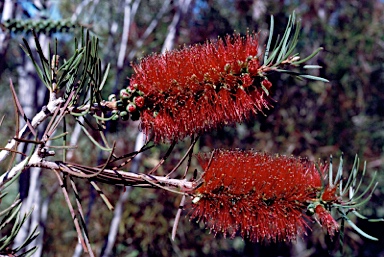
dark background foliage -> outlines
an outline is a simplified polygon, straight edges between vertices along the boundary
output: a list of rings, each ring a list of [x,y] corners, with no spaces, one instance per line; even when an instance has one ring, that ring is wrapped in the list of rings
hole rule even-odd
[[[368,176],[378,169],[380,183],[370,202],[361,212],[370,217],[384,217],[383,199],[384,189],[382,181],[384,134],[384,2],[379,0],[359,1],[307,0],[303,1],[215,0],[194,0],[179,21],[174,41],[174,48],[187,44],[200,43],[237,32],[244,34],[248,31],[260,32],[260,55],[262,53],[271,15],[275,16],[275,33],[283,33],[289,14],[294,11],[301,20],[303,27],[297,50],[302,56],[306,56],[319,46],[325,49],[310,62],[324,67],[312,74],[326,78],[331,82],[302,81],[277,73],[271,75],[273,108],[264,115],[259,115],[245,123],[232,127],[227,127],[201,137],[197,147],[204,152],[216,148],[239,148],[306,157],[312,160],[327,160],[330,154],[338,158],[343,152],[347,167],[352,165],[355,154],[368,163]],[[238,238],[231,240],[209,234],[200,223],[189,222],[187,217],[180,222],[176,240],[171,242],[170,231],[179,201],[173,194],[159,190],[134,188],[124,206],[123,218],[119,226],[117,241],[114,250],[115,256],[332,256],[338,247],[338,240],[328,238],[316,223],[307,236],[295,243],[277,243],[267,244],[251,243]],[[112,69],[104,97],[128,85],[132,70],[129,63],[153,52],[160,52],[167,34],[168,27],[177,11],[177,4],[185,1],[172,1],[155,28],[141,45],[137,44],[153,18],[161,8],[163,1],[140,1],[136,15],[131,21],[125,61],[121,67],[117,65],[124,18],[124,1],[44,1],[38,12],[43,17],[36,17],[28,1],[21,0],[14,3],[14,16],[20,19],[47,19],[43,15],[60,20],[70,18],[79,10],[76,20],[100,37],[100,53],[105,63],[111,63]],[[41,175],[43,193],[52,198],[45,227],[43,256],[67,256],[72,253],[77,241],[71,220],[53,175],[44,171]],[[5,142],[14,134],[14,119],[8,83],[10,77],[17,80],[26,58],[18,46],[22,37],[30,38],[29,34],[12,33],[8,45],[0,54],[1,108],[6,117],[1,128],[0,142]],[[84,204],[88,211],[88,229],[96,254],[100,253],[106,239],[112,214],[89,185],[83,181],[77,181]],[[372,235],[380,238],[380,242],[373,242],[357,236],[355,232],[347,228],[345,250],[347,255],[362,256],[377,256],[384,255],[382,223],[370,223],[357,220],[357,225]],[[111,140],[118,139],[117,152],[123,153],[133,150],[138,123],[133,122],[109,124]],[[79,148],[72,160],[91,165],[101,162],[100,155],[84,136],[78,143]],[[69,56],[73,50],[74,35],[79,35],[79,29],[75,28],[66,33],[50,34],[52,38],[56,37],[60,40],[58,51],[62,57]],[[141,168],[142,172],[148,171],[166,151],[166,146],[159,146],[145,154]],[[178,145],[170,158],[162,168],[164,172],[169,171],[188,146],[187,140]],[[123,188],[100,185],[112,202],[116,202]],[[35,84],[39,88],[37,77],[30,71]],[[45,92],[43,88],[35,91],[36,95]],[[41,14],[44,8],[52,11]],[[0,3],[0,10],[4,8],[5,3]]]

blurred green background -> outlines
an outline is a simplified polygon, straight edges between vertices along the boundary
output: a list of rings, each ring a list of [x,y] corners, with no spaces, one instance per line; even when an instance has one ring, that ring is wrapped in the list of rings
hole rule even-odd
[[[214,148],[239,148],[306,157],[312,160],[327,160],[331,154],[337,159],[343,153],[347,168],[352,166],[355,154],[367,162],[368,173],[367,182],[373,171],[379,171],[379,185],[369,203],[361,212],[369,217],[384,217],[383,193],[384,100],[384,1],[375,0],[362,1],[352,0],[316,0],[294,1],[222,0],[126,1],[120,0],[101,1],[73,0],[32,2],[20,0],[12,2],[11,19],[37,22],[45,20],[69,21],[76,26],[65,33],[52,33],[55,29],[45,29],[47,36],[44,40],[58,39],[58,53],[63,58],[70,58],[74,48],[74,37],[80,35],[80,25],[88,28],[100,38],[100,55],[105,64],[110,63],[112,67],[105,91],[105,97],[128,85],[132,71],[130,63],[154,52],[161,52],[166,40],[172,40],[168,46],[173,48],[202,42],[236,32],[244,34],[248,31],[260,32],[260,55],[262,55],[271,15],[275,16],[275,34],[283,33],[289,15],[294,11],[301,20],[303,27],[297,49],[301,56],[306,56],[320,46],[324,48],[309,64],[320,64],[323,68],[312,74],[326,78],[331,82],[302,81],[277,73],[270,76],[273,86],[271,95],[274,100],[274,107],[265,115],[259,115],[248,122],[203,135],[199,140],[197,150],[208,151]],[[176,240],[171,242],[170,232],[180,199],[173,194],[159,190],[134,188],[125,204],[112,256],[335,256],[339,240],[328,238],[316,223],[306,236],[295,243],[257,244],[237,238],[233,240],[209,234],[200,223],[189,222],[188,217],[181,219]],[[23,97],[34,99],[29,104],[32,113],[42,105],[46,96],[46,92],[31,68],[26,66],[26,57],[19,47],[22,37],[31,38],[30,33],[13,31],[1,43],[0,61],[1,115],[6,115],[1,128],[0,140],[3,146],[14,134],[15,123],[9,81],[10,77],[22,95],[24,89],[20,86],[22,76],[29,76],[27,87],[34,88],[31,94]],[[41,174],[41,187],[44,197],[50,199],[47,218],[45,222],[43,256],[70,256],[74,251],[77,241],[73,224],[54,175],[44,170]],[[90,238],[97,256],[103,251],[113,212],[109,211],[87,181],[76,180],[87,213]],[[379,238],[380,242],[366,240],[347,227],[345,247],[346,256],[384,256],[384,224],[356,220],[356,224],[371,235]],[[118,140],[116,152],[122,154],[133,150],[139,122],[121,122],[108,124],[109,140]],[[84,135],[77,143],[79,148],[71,160],[88,165],[95,165],[104,159]],[[145,172],[151,169],[166,151],[166,145],[160,145],[145,153],[140,170]],[[169,171],[185,152],[189,141],[179,143],[159,173]],[[114,204],[124,188],[107,185],[99,185]],[[128,5],[130,9],[128,38],[122,49],[122,37]],[[4,20],[8,0],[0,5]],[[172,23],[174,30],[173,38],[168,38]]]

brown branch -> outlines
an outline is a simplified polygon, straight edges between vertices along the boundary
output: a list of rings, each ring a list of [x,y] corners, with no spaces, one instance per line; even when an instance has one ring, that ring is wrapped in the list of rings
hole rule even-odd
[[[166,160],[169,156],[173,150],[176,144],[176,142],[172,142],[172,143],[168,150],[164,156],[159,162],[148,174],[151,174],[155,172]]]
[[[113,185],[133,186],[148,187],[148,186],[152,187],[156,185],[163,185],[167,187],[179,188],[182,191],[187,191],[195,188],[196,184],[195,182],[190,182],[185,179],[171,179],[167,177],[163,176],[159,176],[129,172],[119,170],[107,169],[103,169],[101,173],[99,168],[81,166],[76,164],[69,164],[44,161],[38,165],[41,167],[52,169],[59,169],[63,172],[79,178],[92,178],[93,181],[97,181],[108,184]],[[93,175],[98,173],[98,175],[96,176]]]
[[[191,140],[191,144],[187,151],[183,157],[179,162],[167,175],[167,177],[168,177],[177,170],[180,166],[185,160],[188,156],[190,162],[190,160],[192,155],[194,145],[195,145],[199,137],[200,136],[192,136]],[[186,172],[185,171],[183,178],[185,178],[186,174]]]
[[[17,107],[17,110],[23,118],[26,123],[26,124],[30,130],[33,135],[36,136],[37,134],[37,133],[34,128],[30,121],[26,116],[22,107],[19,101],[14,87],[13,84],[12,80],[10,78],[10,87],[15,106]]]
[[[26,154],[22,152],[12,149],[4,148],[0,147],[1,152],[2,151],[5,150],[3,151],[8,151],[13,153],[18,154],[25,156],[26,156]]]
[[[106,169],[102,167],[89,167],[56,161],[47,161],[38,155],[39,151],[35,151],[31,158],[24,160],[2,175],[0,177],[0,186],[24,170],[29,167],[39,167],[63,172],[78,178],[87,179],[92,179],[92,181],[97,181],[108,184],[115,185],[149,187],[153,187],[156,185],[172,188],[178,188],[183,192],[191,190],[196,187],[196,182],[191,182],[184,179],[171,179],[167,177],[136,173],[110,169]]]
[[[55,174],[56,175],[58,179],[63,192],[64,197],[71,214],[77,233],[79,241],[81,244],[85,252],[88,252],[87,246],[84,240],[78,219],[76,216],[75,212],[69,197],[68,192],[66,188],[58,170],[54,170]],[[92,253],[92,251],[89,252]]]
[[[63,101],[63,99],[59,98],[58,99],[52,100],[46,105],[48,106],[43,107],[41,111],[35,115],[31,122],[32,127],[35,128],[51,115],[60,106]],[[28,126],[26,125],[16,134],[19,134],[15,136],[19,139],[25,138],[32,131],[30,131]],[[2,162],[10,153],[10,151],[6,150],[2,150],[0,153],[0,162]],[[3,148],[8,149],[12,149],[17,143],[18,142],[14,139],[13,139]]]

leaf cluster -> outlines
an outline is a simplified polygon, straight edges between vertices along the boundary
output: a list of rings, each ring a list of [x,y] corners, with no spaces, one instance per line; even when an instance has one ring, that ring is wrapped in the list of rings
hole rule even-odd
[[[33,209],[27,213],[23,215],[21,213],[22,202],[18,195],[13,201],[13,203],[0,212],[0,233],[4,235],[0,239],[0,255],[25,256],[32,256],[37,249],[37,247],[35,246],[30,247],[39,234],[36,226],[33,230],[26,238],[22,244],[18,246],[13,246],[14,241],[20,230],[22,226],[26,221],[31,214]],[[2,188],[0,192],[0,200],[1,202],[8,192],[4,192],[4,189],[10,186],[20,176],[16,176],[7,182]],[[27,246],[30,249],[26,250]]]

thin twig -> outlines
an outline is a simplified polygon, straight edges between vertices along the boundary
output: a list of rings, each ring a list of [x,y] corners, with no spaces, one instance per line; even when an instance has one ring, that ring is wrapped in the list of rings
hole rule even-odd
[[[186,194],[184,194],[180,202],[179,207],[176,214],[174,223],[172,231],[172,240],[175,240],[177,229],[181,214],[184,208],[186,196]],[[197,138],[192,137],[191,147],[188,150],[186,154],[187,155],[188,153],[188,160],[187,164],[183,177],[184,180],[190,167],[192,156],[193,150],[191,150],[196,143],[198,139],[198,136],[195,137]],[[169,175],[168,173],[167,177]]]
[[[107,206],[110,211],[113,211],[114,209],[114,207],[103,192],[102,191],[100,187],[98,187],[98,186],[94,181],[90,181],[90,183],[94,188],[96,191],[100,196],[104,202]]]
[[[54,117],[56,117],[56,115],[58,115],[57,119],[51,119],[55,121],[49,124],[51,125],[47,127],[46,134],[47,138],[50,138],[51,136],[56,130],[59,124],[67,113],[67,109],[71,101],[72,97],[74,97],[75,93],[76,92],[71,92],[71,93],[68,98],[65,102],[63,106],[57,110],[55,110],[55,115]],[[58,110],[61,114],[57,114]]]
[[[191,140],[191,144],[187,151],[183,157],[179,162],[167,175],[167,177],[168,177],[177,170],[180,166],[185,160],[188,156],[190,160],[193,150],[193,148],[197,141],[199,137],[197,136],[192,136]],[[185,173],[183,178],[185,178]]]
[[[25,157],[27,155],[24,153],[13,149],[9,149],[0,147],[0,151],[1,150],[12,152],[16,154],[17,154],[21,155]]]
[[[78,192],[75,184],[73,180],[73,177],[70,176],[70,180],[72,188],[75,194],[76,203],[77,207],[77,210],[81,219],[81,227],[83,231],[84,240],[88,250],[91,257],[94,257],[94,255],[92,251],[88,235],[88,232],[86,227],[84,215],[83,210]],[[88,252],[85,250],[84,248],[85,252]]]
[[[30,130],[33,135],[36,136],[37,134],[37,133],[34,128],[30,122],[23,109],[19,101],[14,87],[13,84],[12,80],[10,78],[10,87],[12,94],[15,105],[17,108],[17,110],[23,118],[26,123],[26,124]]]
[[[114,245],[115,245],[116,237],[118,232],[119,224],[123,216],[123,205],[127,200],[131,191],[131,187],[125,187],[123,192],[121,193],[117,202],[116,203],[115,208],[109,230],[107,240],[104,247],[103,246],[104,251],[102,251],[101,256],[110,256]],[[134,149],[136,153],[131,166],[131,171],[134,173],[138,173],[139,165],[142,155],[142,151],[148,143],[144,143],[145,135],[141,132],[136,135],[135,149]]]
[[[172,231],[172,240],[175,240],[176,235],[177,231],[177,229],[181,214],[184,208],[185,203],[186,195],[184,194],[181,199],[177,213],[175,217],[175,219]]]
[[[69,198],[69,196],[63,181],[61,177],[59,172],[57,170],[53,170],[56,175],[59,181],[59,183],[62,189],[64,197],[70,212],[77,232],[79,241],[82,245],[85,252],[88,252],[87,247],[84,240],[80,226],[73,207],[71,202]]]
[[[20,126],[20,122],[19,117],[17,110],[16,102],[14,100],[14,106],[15,110],[14,112],[16,125],[15,123],[15,135],[19,135]],[[9,161],[9,165],[7,169],[7,170],[11,169],[12,166],[16,158],[16,154],[14,153],[12,153],[10,163]],[[18,142],[16,142],[16,143],[13,147],[14,150],[18,149]]]
[[[172,143],[168,150],[164,156],[159,162],[148,174],[151,174],[155,172],[166,160],[169,156],[173,150],[176,144],[176,142],[172,142]]]
[[[125,166],[139,154],[149,149],[150,149],[156,145],[153,145],[147,146],[148,142],[146,142],[138,151],[134,151],[127,154],[121,155],[123,156],[115,157],[113,161],[108,164],[112,164],[112,163],[129,157],[132,157],[127,160],[122,162],[122,163],[117,166],[112,169],[114,169],[116,170],[121,168]]]
[[[62,98],[58,98],[48,103],[47,106],[43,107],[41,111],[35,115],[31,122],[32,127],[35,128],[51,115],[57,109],[64,100]],[[28,127],[29,126],[25,125],[23,127],[16,136],[18,139],[24,138],[31,132]],[[10,151],[6,150],[2,150],[0,153],[0,162],[2,162],[10,153]],[[17,143],[18,142],[14,139],[13,139],[3,148],[8,149],[12,149]]]

